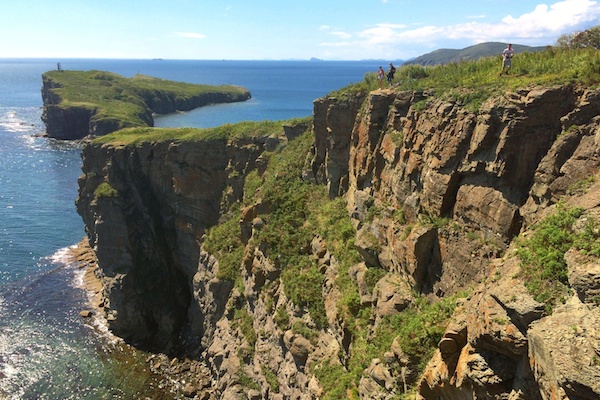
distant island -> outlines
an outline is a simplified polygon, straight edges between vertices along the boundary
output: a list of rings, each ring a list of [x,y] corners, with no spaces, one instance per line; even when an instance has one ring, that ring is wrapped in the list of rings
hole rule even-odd
[[[90,71],[72,71],[56,70],[43,73],[42,95],[44,107],[42,118],[46,126],[46,134],[50,137],[61,139],[79,139],[89,136],[101,136],[123,128],[132,127],[152,127],[154,123],[153,114],[165,114],[180,111],[186,111],[212,104],[238,102],[250,99],[251,95],[247,89],[237,86],[224,85],[220,86],[194,84],[165,80],[137,74],[130,79],[114,73],[94,70]]]

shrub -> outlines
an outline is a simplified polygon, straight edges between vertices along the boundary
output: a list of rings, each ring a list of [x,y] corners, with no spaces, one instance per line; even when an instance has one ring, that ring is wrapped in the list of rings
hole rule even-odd
[[[562,48],[570,49],[581,48],[589,48],[599,50],[600,48],[600,26],[596,26],[585,30],[562,35],[556,40],[556,45]]]
[[[241,277],[240,270],[244,252],[244,246],[240,238],[241,233],[239,223],[238,213],[232,212],[232,217],[220,224],[214,226],[207,231],[204,243],[204,249],[219,260],[219,267],[217,277],[222,280],[227,280],[234,281]]]
[[[533,232],[531,236],[518,242],[517,254],[521,260],[522,274],[525,281],[525,285],[534,297],[535,300],[546,304],[549,313],[556,304],[563,300],[568,291],[568,283],[567,266],[563,255],[573,246],[576,236],[572,227],[573,223],[582,215],[583,211],[579,208],[567,209],[560,207],[557,213],[548,217],[533,227]]]
[[[107,182],[101,182],[95,190],[93,195],[97,198],[109,198],[118,196],[118,190],[114,188]]]
[[[583,230],[576,235],[574,243],[574,247],[582,251],[584,255],[595,257],[600,257],[600,225],[596,219],[589,218],[584,225]]]
[[[424,297],[416,296],[416,300],[412,306],[396,315],[383,318],[374,333],[368,335],[366,331],[357,331],[353,339],[350,358],[346,368],[329,361],[313,366],[312,371],[318,378],[324,390],[324,399],[334,399],[345,398],[356,394],[355,389],[358,385],[362,374],[374,358],[382,358],[385,352],[389,351],[394,340],[397,340],[404,353],[408,356],[420,375],[436,348],[455,309],[458,298],[466,297],[467,293],[461,293],[454,296],[442,299],[436,302],[430,302]]]
[[[248,343],[251,349],[253,349],[257,341],[257,335],[254,329],[253,324],[253,319],[251,315],[245,310],[241,309],[235,309],[234,316],[232,325],[234,329],[240,329],[244,337]]]

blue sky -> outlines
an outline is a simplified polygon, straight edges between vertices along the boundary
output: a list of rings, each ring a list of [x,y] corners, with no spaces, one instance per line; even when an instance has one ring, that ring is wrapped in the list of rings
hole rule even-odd
[[[462,48],[482,42],[497,41],[536,46],[554,44],[558,36],[600,24],[600,3],[589,0],[537,1],[523,0],[432,0],[160,0],[2,0],[0,7],[0,57],[99,58],[230,59],[307,59],[313,57],[330,60],[386,59],[390,60],[409,59],[440,48]]]

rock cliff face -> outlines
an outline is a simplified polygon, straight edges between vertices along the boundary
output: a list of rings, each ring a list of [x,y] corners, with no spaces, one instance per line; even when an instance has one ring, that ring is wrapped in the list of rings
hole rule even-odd
[[[468,289],[471,295],[461,302],[422,375],[415,373],[417,366],[395,340],[383,357],[373,359],[354,389],[362,399],[392,399],[414,386],[419,399],[591,399],[600,397],[600,338],[598,334],[600,278],[599,259],[572,248],[565,257],[573,296],[551,314],[526,289],[514,241],[560,203],[584,209],[579,223],[600,218],[600,92],[583,88],[562,86],[522,90],[489,100],[475,113],[424,92],[381,90],[364,95],[328,97],[315,101],[313,121],[314,145],[303,178],[327,187],[330,198],[343,196],[356,233],[355,243],[362,260],[349,271],[358,290],[361,306],[371,311],[372,331],[384,317],[402,312],[419,294],[435,301]],[[310,314],[287,298],[279,278],[279,262],[251,239],[261,225],[261,203],[242,211],[239,231],[245,245],[241,284],[218,278],[219,260],[202,247],[204,230],[219,222],[222,211],[242,197],[246,173],[264,167],[262,152],[276,142],[287,142],[283,136],[239,141],[147,143],[137,147],[90,144],[84,149],[78,208],[97,256],[106,299],[103,306],[113,332],[157,351],[191,350],[210,370],[212,398],[321,398],[327,395],[314,367],[325,360],[344,369],[355,344],[336,307],[340,266],[317,231],[307,253],[323,274],[323,293],[328,327],[311,338],[293,329],[282,330],[274,309],[310,324]],[[232,314],[239,309],[246,310],[254,336],[246,334]],[[372,290],[364,277],[374,268],[385,272]],[[114,190],[101,193],[97,190],[104,181]],[[584,180],[589,183],[584,191],[572,190]]]

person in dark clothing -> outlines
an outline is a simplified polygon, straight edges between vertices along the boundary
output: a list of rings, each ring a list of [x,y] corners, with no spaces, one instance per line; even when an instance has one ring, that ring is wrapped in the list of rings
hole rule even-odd
[[[389,63],[389,67],[387,75],[387,80],[391,86],[396,70],[392,63]]]

